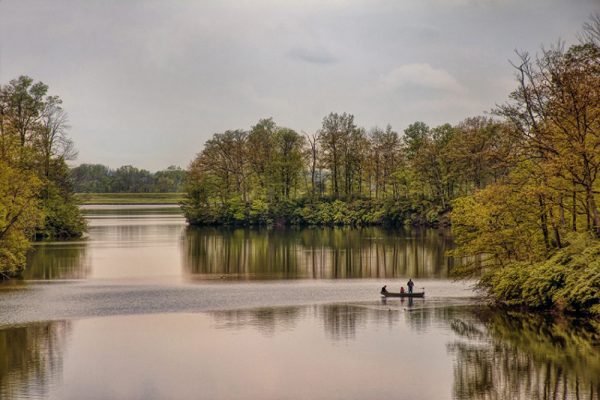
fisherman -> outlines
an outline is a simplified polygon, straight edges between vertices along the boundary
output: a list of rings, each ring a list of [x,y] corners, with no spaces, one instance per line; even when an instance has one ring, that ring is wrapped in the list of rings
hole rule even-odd
[[[400,291],[401,294],[404,294],[405,292],[405,290],[403,286],[401,286]]]
[[[413,293],[413,288],[414,284],[411,278],[410,278],[407,284],[408,288],[408,292],[410,293]]]
[[[384,285],[381,290],[381,293],[387,293],[387,288],[386,290],[387,285]]]

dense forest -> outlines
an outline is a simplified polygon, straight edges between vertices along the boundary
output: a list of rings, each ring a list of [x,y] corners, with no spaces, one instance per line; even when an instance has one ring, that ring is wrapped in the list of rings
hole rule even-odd
[[[25,263],[25,255],[32,239],[55,238],[71,238],[81,236],[85,228],[85,224],[74,199],[67,161],[75,157],[74,145],[67,135],[68,120],[59,97],[48,93],[48,86],[27,76],[21,76],[0,87],[0,273],[3,277],[11,275],[23,268]]]
[[[115,170],[100,164],[82,164],[71,169],[71,177],[75,193],[154,193],[183,192],[185,180],[187,174],[185,170],[175,166],[171,166],[164,170],[158,171],[154,173],[143,169],[139,169],[129,165],[120,167]]]
[[[516,72],[516,88],[505,103],[498,105],[489,116],[469,118],[455,125],[446,124],[432,128],[421,122],[414,122],[400,134],[391,127],[367,129],[357,126],[352,114],[331,113],[323,119],[321,129],[311,135],[279,126],[271,119],[262,119],[248,130],[230,130],[213,135],[189,167],[188,200],[183,208],[191,224],[301,224],[318,225],[421,224],[451,223],[458,247],[452,253],[466,261],[456,272],[459,276],[480,276],[480,286],[495,299],[506,304],[559,309],[600,314],[600,215],[598,207],[600,160],[600,17],[595,17],[583,27],[579,43],[568,47],[560,43],[533,56],[523,52],[513,64]]]
[[[454,126],[447,124],[432,128],[421,122],[412,123],[401,135],[390,126],[367,130],[356,125],[353,115],[332,113],[323,118],[322,129],[313,134],[301,134],[291,129],[279,126],[271,119],[263,119],[249,130],[233,130],[213,135],[190,167],[189,202],[184,208],[191,224],[329,224],[336,225],[397,224],[408,223],[435,224],[449,211],[452,201],[497,180],[508,172],[506,155],[510,150],[510,141],[503,133],[503,123],[488,117],[469,118]]]

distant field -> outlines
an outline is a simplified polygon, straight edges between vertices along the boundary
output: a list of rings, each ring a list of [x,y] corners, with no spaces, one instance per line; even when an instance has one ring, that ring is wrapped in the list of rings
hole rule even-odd
[[[76,195],[82,204],[90,205],[91,204],[172,204],[176,204],[183,200],[185,193],[77,193]]]

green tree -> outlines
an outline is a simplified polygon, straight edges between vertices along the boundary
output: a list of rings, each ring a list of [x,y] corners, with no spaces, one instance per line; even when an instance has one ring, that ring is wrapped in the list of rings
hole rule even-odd
[[[596,197],[600,166],[600,94],[596,89],[600,84],[600,48],[592,32],[588,31],[587,40],[566,50],[561,46],[542,51],[542,55],[533,60],[527,53],[519,53],[520,59],[516,65],[519,81],[517,90],[512,93],[509,101],[496,111],[508,120],[513,128],[514,138],[529,156],[534,157],[545,166],[546,173],[565,180],[559,187],[563,190],[563,197],[573,193],[573,225],[576,229],[577,202],[581,202],[586,218],[586,227],[600,238],[600,214]]]
[[[388,191],[391,186],[392,178],[394,172],[399,166],[401,159],[401,155],[400,151],[401,145],[398,133],[394,131],[388,124],[385,130],[378,128],[372,129],[369,135],[371,154],[371,160],[370,164],[373,177],[375,193],[375,198],[386,197]]]
[[[412,161],[412,165],[416,173],[421,179],[421,185],[428,188],[429,195],[434,203],[440,206],[442,210],[447,210],[454,195],[454,180],[451,174],[454,165],[449,144],[457,130],[450,125],[446,124],[430,130],[430,132],[422,141],[415,156]]]
[[[249,165],[253,173],[253,176],[258,183],[262,193],[266,195],[270,198],[275,194],[267,192],[267,186],[271,178],[272,170],[273,154],[272,154],[275,143],[275,135],[277,127],[272,118],[267,119],[261,119],[256,125],[252,127],[248,135],[248,149],[249,155],[248,159]]]
[[[154,192],[154,178],[150,172],[146,170],[136,168],[130,165],[127,165],[117,168],[112,175],[111,184],[111,192],[122,192],[145,193]]]
[[[274,179],[273,183],[282,198],[286,199],[290,199],[292,192],[297,190],[299,181],[300,175],[303,170],[303,160],[302,151],[304,143],[303,137],[291,129],[285,128],[278,128],[274,135],[274,160],[272,161]]]
[[[408,126],[404,131],[403,141],[404,147],[404,152],[408,160],[411,161],[416,157],[421,147],[425,144],[430,133],[430,127],[423,122],[418,121]]]
[[[43,214],[38,195],[42,182],[31,172],[12,167],[0,160],[0,274],[5,277],[12,275],[25,267],[25,253],[30,247],[30,240],[43,218]]]
[[[30,167],[30,160],[28,156],[32,153],[26,149],[26,145],[32,141],[39,127],[39,122],[46,104],[44,100],[49,87],[41,82],[34,83],[33,79],[27,76],[21,76],[18,78],[10,81],[8,85],[2,87],[2,94],[0,98],[3,104],[1,108],[3,111],[3,135],[8,135],[15,134],[18,138],[17,142],[10,140],[3,141],[3,145],[2,154],[6,157],[14,156],[10,149],[3,146],[18,144],[19,148],[19,152],[17,161],[20,162],[22,167]],[[11,160],[4,158],[5,162]]]
[[[351,141],[351,137],[357,128],[354,122],[354,115],[343,113],[343,114],[331,113],[323,119],[322,128],[319,133],[319,141],[322,151],[322,156],[323,164],[329,169],[331,184],[331,195],[337,199],[340,195],[340,188],[343,188],[342,180],[343,166],[346,160],[344,158],[348,153]],[[352,171],[346,171],[349,175]]]
[[[18,169],[22,173],[31,173],[38,177],[42,184],[37,191],[37,195],[42,202],[45,217],[37,227],[36,237],[77,237],[81,235],[85,226],[73,196],[66,161],[73,158],[76,154],[71,141],[67,135],[67,115],[63,109],[61,98],[48,95],[48,86],[27,76],[22,76],[0,87],[0,160],[10,167]]]
[[[506,304],[542,308],[549,307],[600,315],[599,284],[600,265],[596,262],[600,249],[597,199],[600,164],[600,100],[600,50],[599,46],[600,18],[593,19],[593,30],[582,36],[582,42],[566,49],[561,45],[542,52],[534,61],[524,52],[516,65],[518,85],[507,103],[499,107],[496,113],[506,119],[502,126],[492,121],[468,121],[453,138],[457,164],[475,184],[475,193],[456,200],[452,214],[453,229],[458,247],[453,252],[472,261],[459,270],[466,274],[481,272],[480,284],[495,300]],[[586,217],[585,230],[577,222],[579,212]]]
[[[179,167],[175,166],[169,166],[166,170],[157,171],[154,175],[154,183],[153,192],[181,192],[184,190],[184,186],[187,174],[184,170]]]
[[[71,176],[75,192],[82,193],[105,193],[111,191],[111,179],[112,171],[106,166],[99,164],[80,164],[80,165],[71,169]]]

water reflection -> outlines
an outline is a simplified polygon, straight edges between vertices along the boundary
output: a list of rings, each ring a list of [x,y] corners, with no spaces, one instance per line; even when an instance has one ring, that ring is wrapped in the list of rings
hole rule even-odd
[[[89,261],[86,257],[86,242],[63,242],[61,243],[41,243],[34,246],[33,250],[28,253],[27,258],[27,268],[22,272],[22,277],[27,280],[45,280],[68,279],[84,279],[90,272],[90,266]]]
[[[458,318],[452,320],[451,325],[453,330],[460,339],[448,345],[450,351],[456,355],[454,394],[456,399],[488,399],[492,398],[511,399],[600,399],[600,335],[597,327],[586,324],[577,324],[562,320],[555,320],[539,316],[487,312],[472,320]]]
[[[27,265],[22,277],[27,280],[86,279],[92,278],[111,279],[144,278],[160,276],[182,276],[179,240],[186,223],[178,207],[138,206],[94,206],[84,208],[83,212],[88,223],[89,228],[86,239],[75,242],[44,242],[36,244],[28,256]]]
[[[302,228],[260,229],[208,228],[188,227],[183,234],[183,247],[184,267],[191,277],[200,278],[218,277],[223,278],[258,279],[318,278],[327,279],[352,278],[388,278],[412,276],[418,278],[446,278],[454,262],[444,254],[453,245],[448,231],[425,229],[402,229],[390,230],[374,227],[360,229],[344,228]]]
[[[479,308],[443,307],[439,308],[413,308],[402,314],[408,326],[422,335],[446,329],[455,334],[447,344],[447,350],[455,356],[454,368],[453,399],[600,399],[600,325],[536,315],[494,311]],[[401,315],[400,309],[370,307],[348,304],[334,304],[300,308],[264,309],[211,313],[219,327],[241,329],[250,325],[271,336],[279,329],[288,329],[309,316],[320,320],[328,338],[334,341],[354,339],[358,331],[367,329],[368,322],[374,322],[377,326],[386,325],[391,329],[398,326]],[[402,349],[389,349],[389,351],[402,353]]]
[[[88,239],[77,242],[38,243],[29,255],[24,278],[28,280],[77,279],[112,279],[170,277],[198,279],[285,279],[308,278],[314,279],[373,278],[385,279],[398,277],[429,278],[447,278],[454,261],[444,255],[453,244],[449,232],[444,230],[399,228],[391,230],[374,227],[360,229],[344,228],[248,228],[244,229],[187,227],[178,207],[163,208],[154,206],[95,206],[83,210],[89,225]]]
[[[53,322],[32,324],[24,326],[8,327],[0,328],[0,399],[46,398],[49,390],[49,385],[58,379],[61,373],[67,338],[71,328],[71,323],[66,321],[57,321]]]
[[[232,310],[211,312],[210,314],[216,322],[218,329],[234,329],[241,330],[246,327],[251,326],[256,328],[265,335],[272,336],[279,331],[291,329],[295,326],[298,319],[305,315],[306,309],[298,307],[282,307],[276,308],[267,307],[248,310]]]
[[[353,392],[393,394],[400,387],[412,398],[495,399],[600,399],[600,329],[592,324],[469,307],[426,308],[426,303],[415,303],[414,308],[404,309],[401,304],[340,304],[220,311],[203,314],[170,314],[100,318],[69,322],[62,321],[0,328],[0,398],[78,398],[79,394],[91,397],[136,398],[148,393],[150,381],[155,393],[182,398],[193,398],[203,390],[217,398],[279,398],[289,394],[290,386],[310,398],[348,398]],[[329,386],[307,386],[302,376],[324,377]],[[90,375],[82,365],[97,364],[98,376]],[[410,360],[410,368],[405,368],[397,360]],[[287,374],[291,369],[297,374],[293,380]],[[189,379],[197,375],[197,382]]]
[[[320,307],[318,310],[328,337],[334,340],[348,340],[356,337],[357,328],[365,326],[370,311],[365,308],[342,304],[340,305],[332,305]],[[381,312],[370,313],[370,315],[379,317],[386,314]]]
[[[245,310],[218,311],[209,313],[214,319],[218,329],[232,329],[241,330],[248,327],[253,327],[265,335],[272,336],[278,333],[292,329],[297,325],[298,321],[309,318],[319,320],[329,338],[335,341],[342,340],[349,340],[354,338],[359,327],[364,327],[369,319],[379,321],[399,318],[397,313],[369,312],[369,308],[346,304],[331,304],[329,305],[318,305],[307,307],[285,307],[273,308],[269,307]]]

